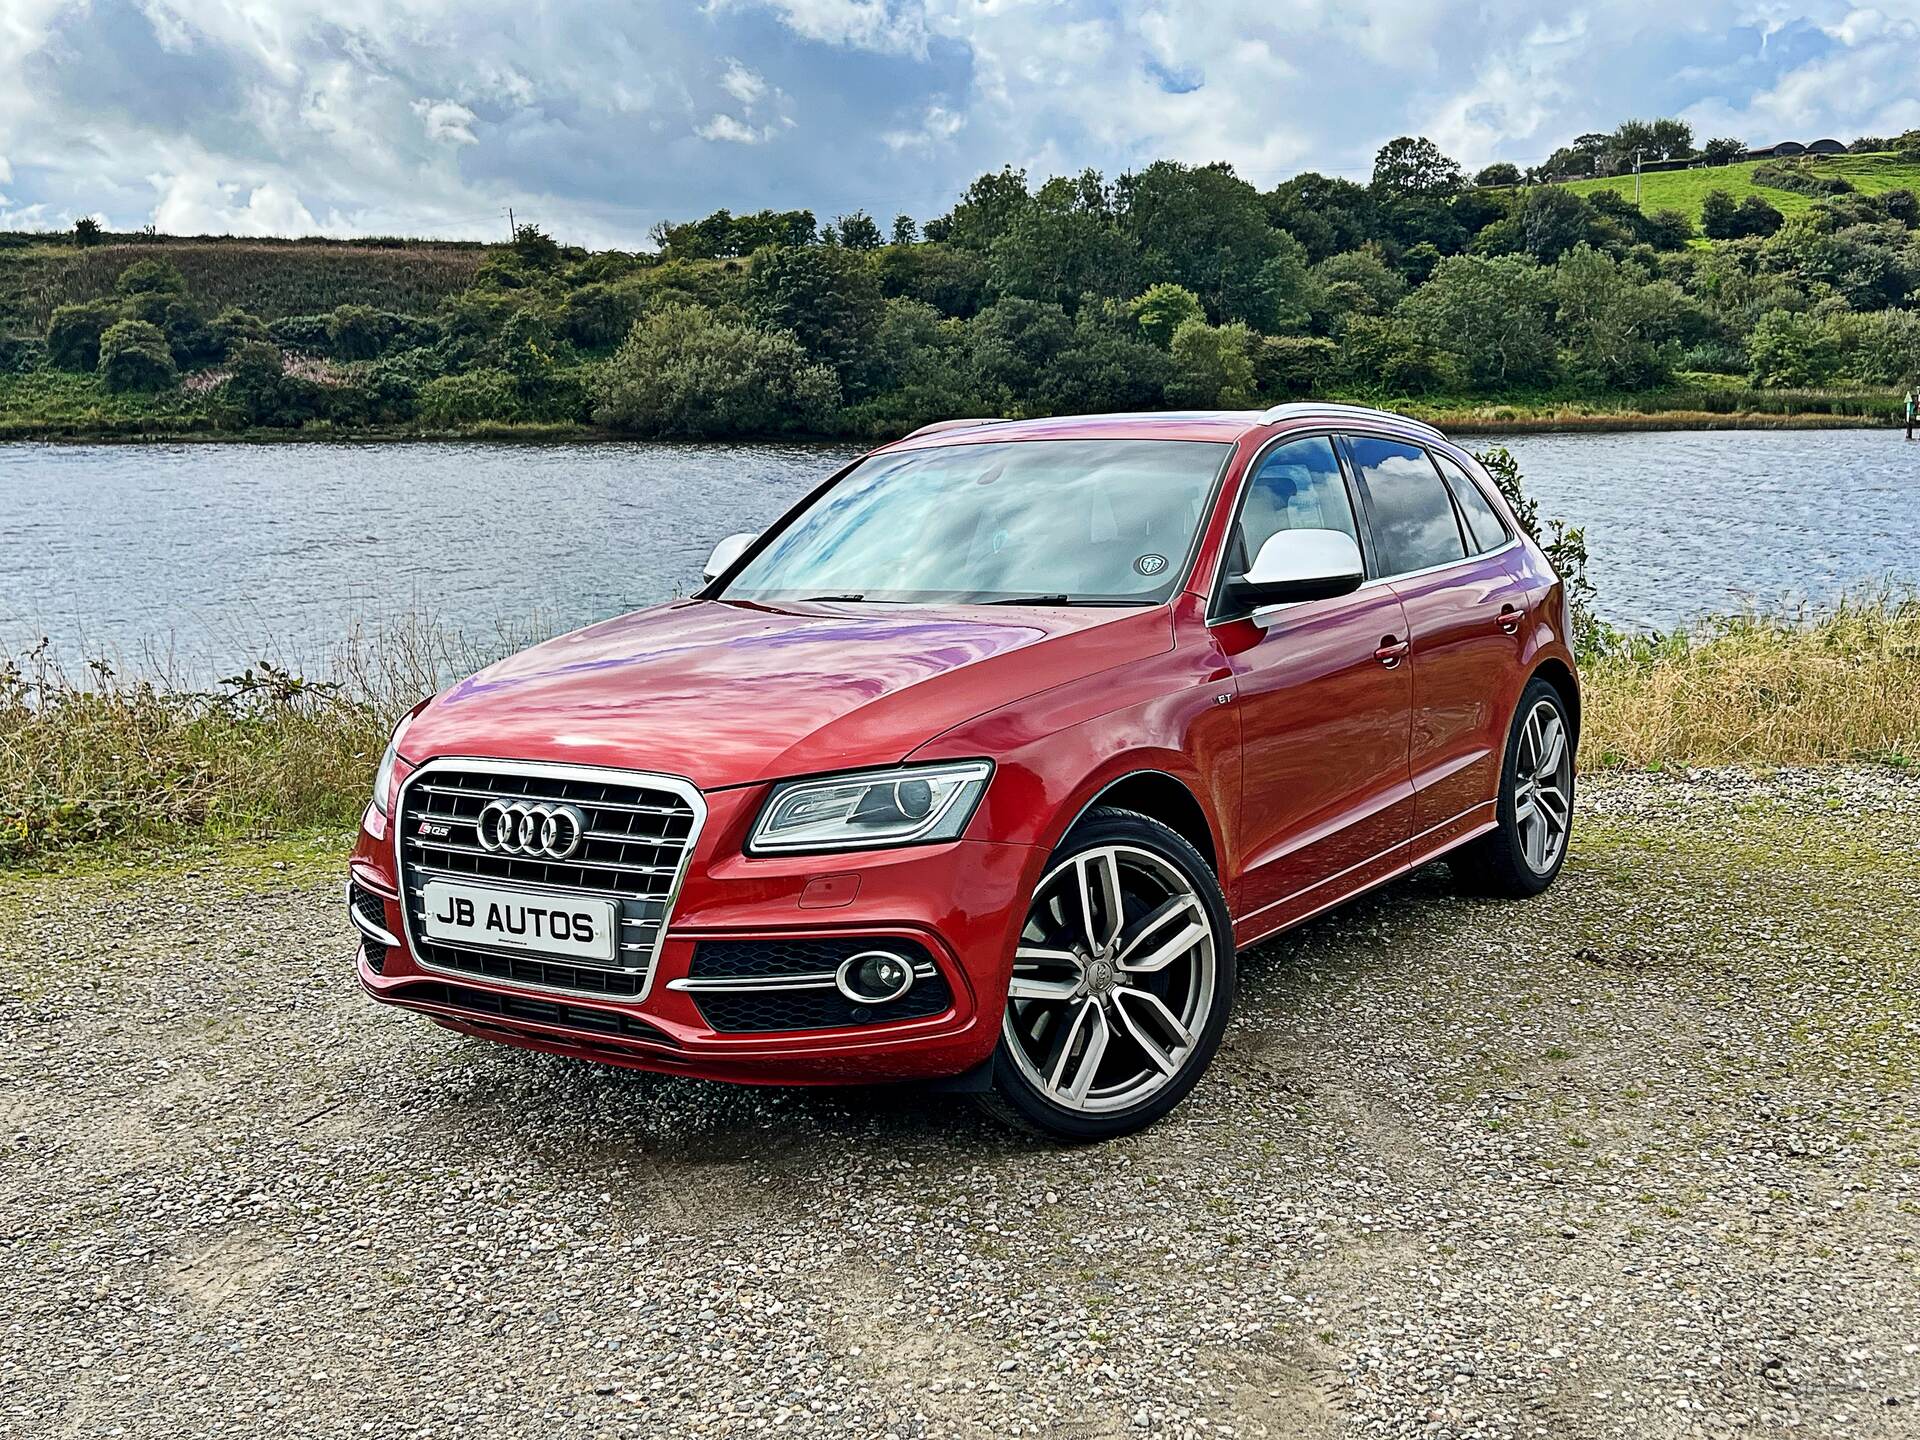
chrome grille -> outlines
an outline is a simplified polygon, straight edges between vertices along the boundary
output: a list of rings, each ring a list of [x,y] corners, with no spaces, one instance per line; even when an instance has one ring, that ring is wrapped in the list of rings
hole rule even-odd
[[[633,999],[645,996],[677,891],[705,812],[695,787],[677,778],[610,769],[476,760],[432,760],[408,776],[401,791],[395,832],[409,942],[424,967],[541,989],[577,991],[603,997]],[[612,966],[516,951],[444,944],[421,938],[425,884],[436,877],[499,884],[537,892],[596,895],[620,903],[618,962]],[[561,860],[489,850],[478,839],[483,808],[500,800],[569,805],[584,813],[587,823],[578,850]]]

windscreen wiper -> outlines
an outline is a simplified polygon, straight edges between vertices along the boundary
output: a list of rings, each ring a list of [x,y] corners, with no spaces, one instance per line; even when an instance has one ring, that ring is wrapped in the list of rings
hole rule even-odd
[[[1050,595],[1026,595],[999,597],[974,602],[985,605],[1063,605],[1073,603],[1072,597],[1065,594],[1052,594]]]

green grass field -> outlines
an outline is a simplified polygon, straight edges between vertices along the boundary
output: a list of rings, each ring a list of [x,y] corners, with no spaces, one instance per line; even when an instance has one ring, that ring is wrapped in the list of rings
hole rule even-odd
[[[1752,174],[1763,161],[1751,161],[1720,167],[1647,173],[1641,177],[1641,207],[1649,214],[1664,207],[1680,210],[1697,224],[1706,195],[1714,189],[1726,190],[1736,202],[1757,194],[1788,217],[1813,207],[1816,197],[1754,184]],[[1812,166],[1815,175],[1844,177],[1861,193],[1870,195],[1904,187],[1920,193],[1920,162],[1900,159],[1890,153],[1813,157]],[[1633,198],[1635,178],[1630,174],[1602,179],[1569,182],[1567,189],[1587,195],[1605,188]]]

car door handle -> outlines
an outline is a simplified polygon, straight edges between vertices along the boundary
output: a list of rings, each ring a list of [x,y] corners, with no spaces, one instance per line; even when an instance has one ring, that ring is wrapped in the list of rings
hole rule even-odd
[[[1409,654],[1411,647],[1408,641],[1398,639],[1391,635],[1383,636],[1381,644],[1374,652],[1374,657],[1385,667],[1391,669],[1397,667],[1403,658]]]
[[[1517,633],[1522,617],[1521,611],[1510,603],[1501,605],[1498,620],[1499,628],[1505,633],[1511,635]]]

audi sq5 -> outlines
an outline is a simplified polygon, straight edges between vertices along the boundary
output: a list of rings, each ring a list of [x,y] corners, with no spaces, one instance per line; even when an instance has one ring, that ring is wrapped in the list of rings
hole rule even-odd
[[[1235,993],[1236,952],[1443,855],[1473,889],[1522,898],[1551,884],[1568,853],[1580,704],[1564,587],[1475,458],[1427,425],[1381,411],[1305,402],[1257,412],[1170,413],[934,424],[846,465],[763,533],[721,540],[694,595],[586,627],[496,663],[418,706],[393,732],[350,864],[348,896],[364,990],[472,1037],[648,1070],[772,1085],[924,1080],[977,1095],[1006,1119],[1063,1140],[1095,1140],[1147,1126],[1189,1093],[1219,1047]]]

